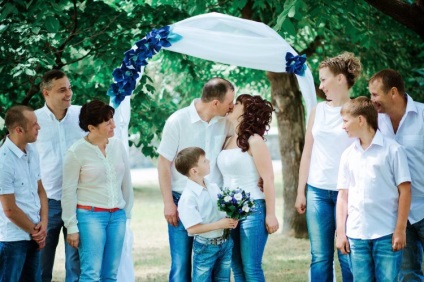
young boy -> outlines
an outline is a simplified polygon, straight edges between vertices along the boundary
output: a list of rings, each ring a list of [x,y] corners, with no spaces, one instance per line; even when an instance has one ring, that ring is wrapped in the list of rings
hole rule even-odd
[[[370,99],[366,97],[358,97],[345,104],[341,110],[343,122],[343,128],[350,137],[357,137],[356,141],[344,151],[341,158],[338,181],[338,187],[339,191],[336,210],[337,226],[337,235],[336,246],[344,254],[350,253],[351,269],[355,281],[397,281],[397,276],[401,266],[402,251],[406,243],[406,228],[411,199],[410,178],[406,154],[403,148],[393,140],[383,136],[378,129],[377,113]]]
[[[218,211],[217,202],[217,196],[221,191],[216,184],[210,183],[204,178],[210,171],[209,160],[205,158],[205,151],[197,147],[189,147],[180,151],[177,155],[175,161],[175,166],[178,172],[188,177],[187,183],[179,202],[178,211],[180,219],[189,234],[194,237],[193,250],[193,281],[230,281],[230,269],[233,243],[230,237],[225,239],[223,236],[223,232],[225,228],[235,228],[239,222],[235,219],[225,218],[225,213]]]

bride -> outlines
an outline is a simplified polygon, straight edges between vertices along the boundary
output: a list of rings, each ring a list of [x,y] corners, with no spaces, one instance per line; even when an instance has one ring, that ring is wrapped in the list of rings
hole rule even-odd
[[[235,134],[229,138],[218,157],[217,162],[224,179],[224,187],[239,187],[250,193],[251,198],[255,200],[255,209],[247,218],[240,220],[237,228],[232,231],[231,235],[234,242],[232,265],[235,281],[265,281],[262,265],[262,258],[268,235],[277,231],[279,227],[275,212],[275,199],[274,178],[271,157],[263,136],[269,128],[273,109],[271,103],[258,96],[254,96],[247,94],[238,95],[233,111],[227,115],[227,119],[231,122],[235,129]],[[263,181],[263,190],[257,185],[261,177]]]

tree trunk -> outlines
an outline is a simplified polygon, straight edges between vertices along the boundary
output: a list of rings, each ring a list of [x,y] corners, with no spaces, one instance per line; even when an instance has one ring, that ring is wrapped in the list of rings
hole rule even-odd
[[[299,89],[295,75],[286,73],[279,73],[267,72],[267,76],[271,83],[272,99],[276,112],[279,134],[279,142],[282,165],[283,183],[283,233],[293,235],[297,238],[307,238],[307,233],[306,220],[304,215],[299,215],[296,211],[294,207],[297,191],[299,166],[304,143],[305,129],[305,124],[304,109],[302,104],[301,93]]]

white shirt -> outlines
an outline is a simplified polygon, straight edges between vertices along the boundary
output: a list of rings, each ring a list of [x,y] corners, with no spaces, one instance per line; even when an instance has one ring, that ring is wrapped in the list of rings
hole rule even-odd
[[[358,239],[376,239],[393,233],[395,229],[398,215],[398,204],[399,198],[398,185],[402,183],[411,181],[408,167],[406,154],[404,148],[392,139],[383,136],[380,131],[377,131],[370,146],[364,151],[358,139],[342,153],[339,173],[338,184],[338,189],[348,189],[348,215],[346,225],[346,235],[351,238]]]
[[[14,194],[16,204],[28,217],[34,224],[40,222],[40,213],[41,205],[38,193],[38,181],[40,179],[39,161],[37,151],[31,143],[26,146],[25,153],[20,149],[7,137],[4,143],[0,148],[0,195]],[[5,242],[12,241],[31,240],[30,234],[18,227],[7,218],[2,207],[0,213],[0,241]]]
[[[128,157],[122,143],[119,139],[111,138],[106,147],[106,158],[102,153],[99,147],[91,144],[83,138],[72,145],[67,152],[64,161],[63,182],[62,203],[62,218],[69,234],[78,232],[76,213],[76,208],[77,204],[102,208],[118,208],[125,209],[127,218],[131,218],[131,210],[133,203],[133,194]]]
[[[198,224],[206,224],[216,222],[225,217],[227,213],[218,211],[217,203],[218,199],[217,195],[221,193],[221,191],[215,183],[209,183],[205,179],[206,188],[189,179],[187,179],[186,186],[179,201],[178,208],[179,217],[185,228],[187,229]],[[199,234],[201,237],[208,238],[216,238],[222,236],[223,232],[223,229],[219,229]],[[190,236],[197,235],[197,234],[189,234]]]
[[[166,122],[162,135],[162,139],[158,149],[158,153],[168,160],[172,162],[171,173],[171,181],[172,191],[182,193],[186,184],[186,177],[179,173],[175,167],[174,160],[178,152],[185,148],[194,146],[204,149],[206,154],[206,158],[209,159],[211,171],[208,177],[211,181],[221,186],[222,181],[222,177],[217,167],[216,163],[217,157],[222,148],[229,131],[230,126],[224,117],[216,116],[208,123],[202,120],[196,110],[195,103],[200,99],[195,99],[190,106],[184,108],[177,111],[170,116]]]
[[[413,224],[424,218],[424,104],[416,102],[408,95],[407,98],[407,104],[405,113],[401,120],[396,135],[394,132],[392,124],[389,116],[385,114],[379,114],[379,121],[378,119],[379,128],[383,134],[394,139],[405,148],[407,156],[412,180],[411,185],[412,190],[411,207],[408,220]]]
[[[314,139],[311,156],[309,172],[307,183],[313,187],[329,190],[337,190],[337,180],[340,158],[344,150],[350,145],[351,145],[354,139],[349,137],[346,132],[342,129],[342,118],[340,113],[341,107],[332,107],[327,104],[327,102],[321,102],[316,107],[314,123],[312,129],[312,134]]]
[[[71,106],[69,107],[65,116],[60,122],[54,115],[46,105],[43,107],[35,111],[40,128],[37,139],[35,143],[40,159],[40,163],[41,177],[48,199],[60,200],[62,191],[62,182],[63,160],[67,149],[76,141],[87,134],[79,127],[79,115],[81,106]]]

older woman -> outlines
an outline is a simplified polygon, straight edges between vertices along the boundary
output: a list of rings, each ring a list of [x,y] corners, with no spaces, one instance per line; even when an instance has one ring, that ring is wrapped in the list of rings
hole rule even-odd
[[[275,199],[274,178],[271,157],[263,136],[268,128],[271,121],[273,107],[269,102],[258,96],[244,94],[237,97],[235,105],[231,113],[226,116],[235,128],[235,134],[230,137],[218,157],[218,166],[224,178],[224,187],[237,186],[248,192],[255,201],[255,211],[246,218],[240,220],[237,228],[232,231],[231,235],[234,241],[232,265],[235,281],[265,281],[262,265],[262,258],[268,235],[277,231],[279,227],[275,212]],[[263,190],[258,186],[259,178],[263,178]]]
[[[89,134],[74,143],[67,152],[64,163],[62,205],[62,217],[67,230],[67,242],[72,246],[79,249],[79,253],[81,265],[81,272],[80,281],[116,281],[126,229],[126,219],[129,218],[133,202],[133,196],[128,157],[123,145],[119,139],[113,139],[115,125],[113,119],[114,109],[108,105],[98,100],[94,100],[82,106],[79,118],[80,127]]]

